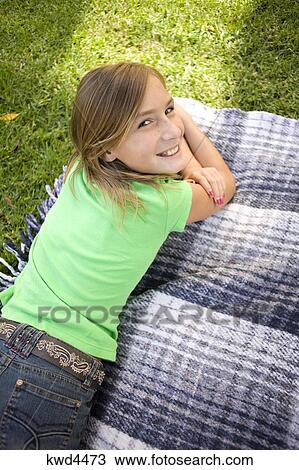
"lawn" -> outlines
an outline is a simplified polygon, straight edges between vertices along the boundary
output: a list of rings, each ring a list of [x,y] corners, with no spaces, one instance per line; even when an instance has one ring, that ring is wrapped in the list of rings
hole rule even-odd
[[[147,63],[156,67],[163,73],[173,96],[191,97],[216,108],[237,107],[246,111],[261,110],[298,119],[298,29],[299,25],[298,4],[293,0],[201,0],[151,0],[139,1],[127,0],[101,1],[66,0],[54,2],[43,0],[8,0],[0,3],[1,66],[0,71],[0,116],[10,113],[20,113],[16,119],[11,121],[0,120],[1,145],[0,160],[0,255],[16,267],[16,260],[2,247],[7,238],[20,245],[20,232],[25,226],[25,215],[31,212],[38,217],[37,205],[48,196],[45,190],[46,183],[51,186],[67,162],[72,149],[69,136],[68,124],[76,87],[81,76],[90,69],[98,65],[126,60]]]

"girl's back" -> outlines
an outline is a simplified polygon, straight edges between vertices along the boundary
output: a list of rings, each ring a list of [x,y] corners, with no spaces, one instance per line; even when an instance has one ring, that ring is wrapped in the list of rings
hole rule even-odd
[[[144,203],[145,211],[136,215],[132,209],[126,211],[122,228],[117,226],[112,203],[104,198],[99,189],[94,195],[89,189],[83,168],[74,177],[75,199],[70,186],[70,177],[77,166],[76,163],[67,178],[58,198],[48,213],[45,220],[30,249],[29,262],[10,290],[8,295],[2,292],[3,316],[16,321],[26,323],[43,330],[60,339],[91,355],[112,361],[116,360],[119,315],[129,296],[154,259],[159,249],[171,231],[183,231],[190,211],[192,195],[191,186],[183,180],[161,180],[162,193],[151,187],[140,182],[132,182],[137,195]]]

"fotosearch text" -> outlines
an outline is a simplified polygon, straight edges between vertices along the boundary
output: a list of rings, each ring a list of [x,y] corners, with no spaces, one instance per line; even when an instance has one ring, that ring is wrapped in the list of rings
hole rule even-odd
[[[96,324],[119,324],[119,316],[121,311],[125,322],[149,324],[159,326],[174,324],[180,325],[190,323],[200,324],[206,322],[218,325],[232,324],[238,326],[243,315],[241,307],[228,312],[227,314],[219,313],[214,306],[214,309],[188,304],[183,304],[179,308],[169,307],[164,305],[154,306],[155,311],[130,310],[119,305],[113,306],[108,309],[102,305],[82,306],[77,306],[69,307],[65,305],[47,306],[38,306],[38,321],[42,322],[48,319],[57,323],[64,323],[71,322],[79,323],[82,321],[89,320]],[[254,321],[258,322],[259,316],[259,312],[254,312]],[[248,312],[245,310],[246,318],[248,321]],[[223,306],[220,306],[220,313]]]

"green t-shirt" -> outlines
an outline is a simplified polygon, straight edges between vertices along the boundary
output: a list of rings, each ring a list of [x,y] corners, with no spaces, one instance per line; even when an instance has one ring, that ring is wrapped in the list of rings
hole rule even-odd
[[[95,198],[90,190],[86,180],[85,172],[81,169],[74,179],[75,199],[70,186],[70,175],[77,166],[77,161],[62,188],[60,194],[48,213],[30,248],[28,263],[16,279],[14,285],[0,292],[3,317],[33,326],[93,356],[112,361],[116,360],[119,315],[129,296],[155,258],[161,246],[171,231],[183,232],[191,208],[192,192],[190,184],[183,180],[160,179],[166,199],[159,191],[145,184],[134,181],[133,186],[139,198],[144,202],[147,212],[136,216],[132,210],[126,210],[123,228],[119,229],[115,221],[115,211],[110,200],[105,200],[99,188]],[[179,190],[170,190],[174,185]]]

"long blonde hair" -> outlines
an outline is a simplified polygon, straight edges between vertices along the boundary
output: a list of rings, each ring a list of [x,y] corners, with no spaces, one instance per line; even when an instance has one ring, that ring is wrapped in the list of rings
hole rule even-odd
[[[165,80],[159,71],[148,65],[132,62],[121,62],[116,64],[106,64],[93,69],[84,76],[79,84],[73,107],[70,125],[71,138],[75,149],[68,162],[63,181],[64,183],[74,163],[78,160],[78,165],[71,177],[71,186],[74,197],[74,177],[83,167],[90,190],[96,195],[96,187],[100,188],[104,198],[109,197],[113,203],[120,207],[122,211],[122,223],[127,205],[136,209],[144,208],[144,204],[138,197],[130,183],[135,181],[150,185],[158,190],[161,186],[158,180],[167,178],[182,179],[177,173],[171,174],[145,174],[134,171],[118,159],[109,162],[104,159],[105,154],[125,140],[136,118],[145,94],[149,74],[156,76],[166,89]]]

